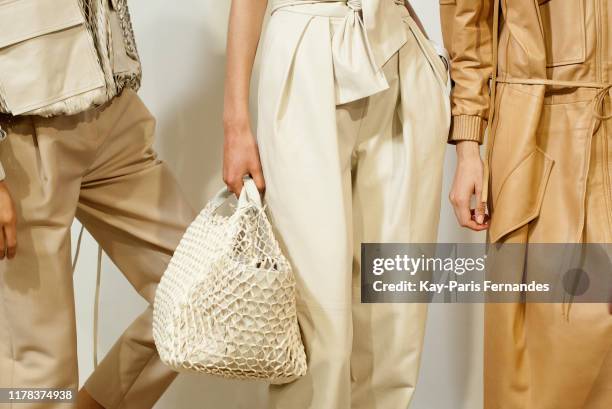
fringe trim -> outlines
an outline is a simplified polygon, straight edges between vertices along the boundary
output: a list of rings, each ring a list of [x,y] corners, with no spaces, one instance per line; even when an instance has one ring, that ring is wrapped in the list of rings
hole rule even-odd
[[[101,105],[110,100],[107,94],[106,88],[102,87],[94,90],[83,93],[35,110],[27,112],[23,115],[36,115],[45,117],[49,117],[63,115],[73,115],[87,110],[95,106]]]
[[[126,0],[114,0],[111,5],[107,0],[78,0],[87,21],[86,25],[91,37],[92,43],[97,55],[101,70],[104,74],[106,83],[104,87],[69,97],[63,100],[26,113],[23,115],[36,115],[47,117],[76,114],[106,103],[119,94],[126,88],[131,88],[137,91],[140,85],[142,73],[129,13],[128,5]],[[112,35],[118,35],[122,37],[128,56],[134,60],[137,64],[136,68],[129,72],[114,73],[112,60],[113,56],[112,41]],[[112,32],[108,20],[112,12],[116,12],[120,20],[121,32]],[[0,87],[0,113],[11,114],[10,110],[3,97],[3,92]]]

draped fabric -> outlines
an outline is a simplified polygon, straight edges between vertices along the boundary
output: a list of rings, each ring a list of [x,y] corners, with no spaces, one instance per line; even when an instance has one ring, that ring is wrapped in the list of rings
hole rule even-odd
[[[399,6],[403,7],[403,0],[350,0],[346,1],[328,0],[273,0],[272,5],[273,12],[284,8],[309,4],[326,3],[333,3],[348,6],[342,29],[338,30],[332,40],[332,51],[336,85],[336,100],[339,105],[372,95],[388,88],[388,83],[382,71],[383,65],[407,42],[407,36]]]
[[[392,0],[371,2],[277,1],[262,42],[258,102],[257,140],[266,183],[266,203],[280,242],[294,269],[298,285],[298,316],[308,357],[308,374],[291,384],[270,388],[270,407],[280,409],[394,409],[409,407],[416,386],[426,318],[425,304],[361,304],[360,299],[360,244],[366,242],[435,242],[440,212],[443,165],[450,120],[450,104],[447,92],[447,74],[444,64],[403,5]]]

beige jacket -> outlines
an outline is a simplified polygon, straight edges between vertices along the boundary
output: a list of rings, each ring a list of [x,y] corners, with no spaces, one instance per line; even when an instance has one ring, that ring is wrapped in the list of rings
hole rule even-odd
[[[3,128],[15,115],[31,115],[50,116],[75,114],[108,101],[127,87],[137,90],[140,84],[141,68],[129,15],[127,0],[0,0],[0,21],[2,25],[0,32],[0,142],[8,135]],[[5,179],[4,171],[0,163],[0,180]]]
[[[124,87],[139,88],[141,70],[130,21],[126,0],[0,0],[0,19],[2,26],[0,33],[0,112],[16,115],[34,115],[51,116],[77,113],[96,105],[100,105],[119,93]]]
[[[489,142],[490,184],[486,184],[492,215],[490,239],[494,242],[538,218],[541,212],[556,211],[554,207],[543,205],[547,184],[554,162],[543,143],[552,133],[553,125],[541,122],[544,107],[556,104],[577,104],[591,102],[583,111],[592,135],[601,122],[610,78],[610,48],[612,32],[608,28],[612,13],[612,3],[606,0],[440,0],[445,45],[451,54],[454,85],[452,97],[453,124],[450,142],[469,140],[482,142],[489,115],[490,97],[489,81],[493,74],[494,56],[493,25],[494,3],[501,3],[497,49],[497,95]],[[562,231],[553,227],[547,240],[572,241],[578,240],[585,207],[579,202],[572,214],[571,230]],[[575,183],[571,197],[584,197],[584,184]],[[556,160],[556,165],[584,160],[567,156]],[[585,171],[576,167],[576,173]],[[577,154],[568,151],[566,155]]]

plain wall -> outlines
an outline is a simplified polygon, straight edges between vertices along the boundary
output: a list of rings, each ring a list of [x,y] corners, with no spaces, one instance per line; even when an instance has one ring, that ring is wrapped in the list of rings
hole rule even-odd
[[[193,205],[200,209],[221,186],[222,146],[222,118],[225,42],[230,0],[182,0],[173,4],[165,0],[130,0],[133,22],[144,70],[144,79],[140,95],[157,118],[157,150],[175,173]],[[433,305],[430,310],[420,379],[412,409],[477,409],[482,407],[482,305]],[[155,409],[266,409],[265,386],[258,383],[228,381],[206,376],[181,375],[159,402]],[[100,315],[100,356],[105,353],[128,325],[146,306],[112,263],[104,257]],[[86,234],[75,278],[81,382],[92,372],[92,324],[97,244]],[[447,198],[454,171],[454,148],[449,148],[447,153],[439,242],[478,242],[484,239],[483,235],[470,233],[458,228]],[[441,36],[437,0],[412,0],[432,40],[441,42]],[[72,230],[75,241],[80,226],[76,222]]]

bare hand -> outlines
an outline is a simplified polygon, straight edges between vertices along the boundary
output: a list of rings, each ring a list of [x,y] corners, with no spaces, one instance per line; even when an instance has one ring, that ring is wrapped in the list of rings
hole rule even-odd
[[[239,196],[243,186],[243,178],[248,175],[252,177],[260,192],[265,191],[265,184],[257,144],[248,121],[245,121],[238,125],[226,123],[225,128],[223,178],[229,190]]]
[[[486,213],[486,205],[481,200],[483,173],[483,163],[480,157],[479,147],[477,142],[467,141],[462,141],[457,144],[457,167],[450,198],[457,219],[460,225],[475,231],[482,231],[488,229],[488,216]],[[475,196],[477,205],[476,209],[471,209],[472,196]]]
[[[0,260],[6,258],[11,259],[15,257],[17,248],[16,225],[16,212],[10,193],[6,184],[4,181],[0,181],[0,227],[2,228],[2,232],[0,235]]]
[[[251,129],[249,117],[249,103],[250,83],[254,62],[268,3],[268,0],[232,0],[231,4],[227,42],[227,55],[223,118],[225,130],[223,179],[230,190],[238,196],[242,190],[244,176],[250,175],[261,192],[265,190],[265,184],[256,141]]]

